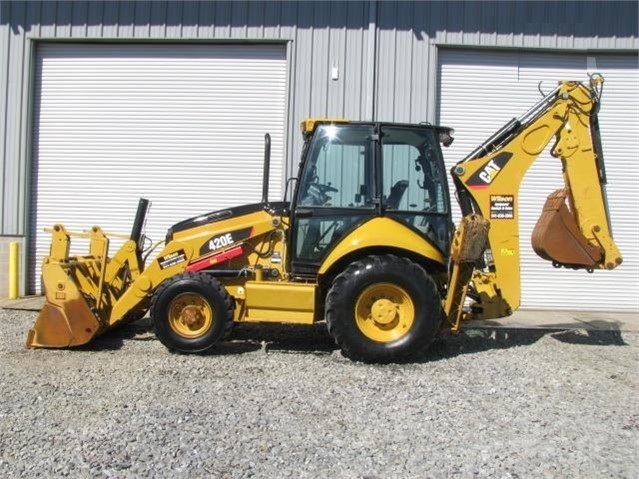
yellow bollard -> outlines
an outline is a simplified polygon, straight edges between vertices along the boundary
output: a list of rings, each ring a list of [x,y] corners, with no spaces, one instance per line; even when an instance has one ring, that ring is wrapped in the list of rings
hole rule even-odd
[[[19,295],[19,242],[11,242],[9,246],[9,299],[17,299]]]

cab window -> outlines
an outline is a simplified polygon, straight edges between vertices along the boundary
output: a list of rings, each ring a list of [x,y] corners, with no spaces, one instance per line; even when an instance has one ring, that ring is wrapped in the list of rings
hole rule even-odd
[[[371,128],[366,126],[340,125],[329,124],[319,126],[309,150],[309,157],[304,169],[297,205],[305,207],[334,208],[372,208],[372,192],[373,180],[372,165],[369,160]]]
[[[423,233],[445,252],[448,248],[451,230],[448,217],[449,204],[444,163],[434,130],[424,128],[398,127],[382,127],[383,204],[387,214],[408,223]]]

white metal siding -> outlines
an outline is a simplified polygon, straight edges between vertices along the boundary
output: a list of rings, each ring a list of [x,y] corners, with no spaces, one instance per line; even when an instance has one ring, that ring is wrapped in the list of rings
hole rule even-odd
[[[154,240],[162,239],[168,227],[178,221],[213,210],[260,200],[265,133],[270,132],[272,139],[270,196],[275,200],[281,198],[286,99],[286,54],[284,45],[111,45],[45,44],[37,52],[33,203],[36,253],[32,269],[33,283],[37,288],[41,258],[48,252],[50,236],[41,231],[55,223],[62,223],[72,230],[84,230],[97,223],[109,232],[130,233],[139,196],[151,199],[152,205],[145,232]]]
[[[560,162],[550,156],[548,148],[528,172],[522,184],[519,201],[522,266],[522,308],[639,311],[639,248],[637,244],[639,192],[639,79],[636,55],[577,54],[444,50],[440,54],[440,88],[439,123],[455,128],[455,142],[445,153],[449,167],[466,156],[471,150],[513,117],[518,117],[541,97],[536,87],[541,80],[544,91],[550,91],[560,79],[587,80],[587,73],[600,72],[605,78],[600,121],[608,184],[607,190],[614,238],[624,257],[624,263],[614,271],[596,271],[591,275],[583,271],[557,270],[549,263],[537,257],[530,246],[531,233],[547,195],[563,185]]]

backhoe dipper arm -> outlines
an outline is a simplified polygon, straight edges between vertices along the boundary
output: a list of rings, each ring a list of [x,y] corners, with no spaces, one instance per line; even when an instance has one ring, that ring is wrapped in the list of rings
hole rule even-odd
[[[597,74],[591,78],[589,85],[578,82],[565,81],[520,118],[511,121],[451,170],[463,215],[478,214],[490,221],[485,268],[474,273],[472,281],[480,297],[480,303],[474,307],[475,317],[483,319],[508,315],[520,306],[520,257],[518,207],[517,202],[521,182],[527,170],[543,151],[551,140],[556,139],[550,154],[562,161],[565,188],[550,194],[533,234],[532,242],[535,252],[555,265],[578,269],[612,269],[622,263],[622,257],[611,236],[605,188],[605,175],[597,115],[603,78]],[[564,204],[567,197],[569,208]]]

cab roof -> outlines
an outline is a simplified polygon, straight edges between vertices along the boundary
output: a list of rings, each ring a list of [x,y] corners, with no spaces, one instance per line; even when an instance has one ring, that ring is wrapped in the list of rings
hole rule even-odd
[[[444,138],[440,138],[440,140],[444,146],[448,146],[452,143],[454,130],[451,128],[433,125],[428,122],[414,123],[402,123],[371,121],[352,121],[347,119],[327,118],[306,118],[299,124],[303,135],[306,137],[310,136],[318,126],[325,124],[342,124],[365,125],[380,125],[406,127],[420,127],[431,128],[443,134]]]

